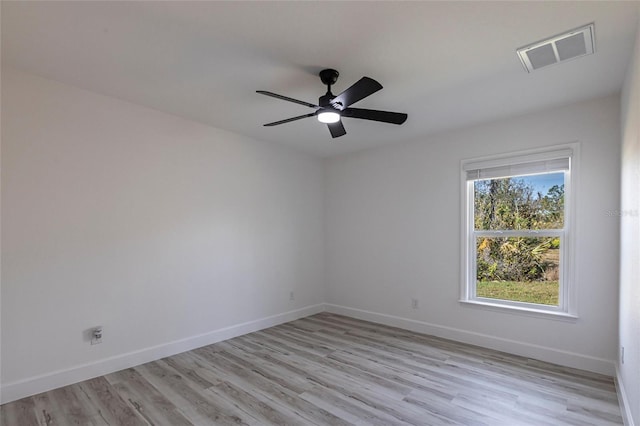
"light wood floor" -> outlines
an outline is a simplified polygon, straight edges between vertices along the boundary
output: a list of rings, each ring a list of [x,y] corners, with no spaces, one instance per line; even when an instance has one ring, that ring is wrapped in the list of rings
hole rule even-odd
[[[509,425],[609,425],[622,423],[613,381],[610,377],[567,368],[327,313],[303,319],[10,403],[0,407],[2,426],[55,425],[209,425],[215,424],[282,425]]]

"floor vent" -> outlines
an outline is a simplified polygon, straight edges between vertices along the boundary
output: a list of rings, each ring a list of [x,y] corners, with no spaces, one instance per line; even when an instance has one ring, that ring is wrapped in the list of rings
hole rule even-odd
[[[547,39],[519,48],[517,51],[518,56],[528,73],[540,68],[595,53],[595,25],[592,23],[587,25]]]

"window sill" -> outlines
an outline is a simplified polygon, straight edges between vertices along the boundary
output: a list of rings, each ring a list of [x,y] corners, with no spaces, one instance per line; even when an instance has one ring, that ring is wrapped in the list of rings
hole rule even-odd
[[[515,315],[528,316],[540,318],[570,322],[575,322],[578,320],[578,316],[566,313],[567,312],[548,311],[517,306],[509,306],[496,303],[491,303],[475,300],[459,300],[460,303],[469,307],[499,312],[507,313]]]

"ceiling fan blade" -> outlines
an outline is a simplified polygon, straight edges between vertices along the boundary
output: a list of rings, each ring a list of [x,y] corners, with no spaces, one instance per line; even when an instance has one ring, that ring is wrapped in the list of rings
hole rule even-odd
[[[274,93],[266,91],[259,91],[261,90],[255,92],[261,94],[268,96],[287,101],[313,108],[319,108],[319,106],[317,105],[295,99]]]
[[[328,123],[327,125],[331,134],[332,138],[336,138],[342,136],[346,134],[346,131],[340,119],[339,121],[338,121],[334,123]]]
[[[286,119],[278,121],[265,124],[262,126],[273,126],[282,124],[310,117],[317,115],[316,111],[315,113],[311,113]]]
[[[401,113],[375,110],[352,108],[347,108],[341,112],[341,116],[344,117],[364,119],[395,124],[399,125],[405,122],[408,116],[406,113]]]
[[[331,104],[337,109],[342,110],[383,88],[381,84],[374,80],[368,77],[364,77],[331,100]]]

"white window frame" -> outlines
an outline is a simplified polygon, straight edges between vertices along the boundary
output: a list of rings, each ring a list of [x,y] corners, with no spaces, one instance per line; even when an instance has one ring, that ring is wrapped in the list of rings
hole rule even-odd
[[[573,269],[575,253],[574,235],[575,223],[575,190],[579,168],[579,155],[580,143],[566,144],[493,156],[461,160],[461,173],[462,240],[461,271],[461,303],[481,308],[558,319],[575,320],[577,316],[575,273]],[[476,296],[476,237],[488,237],[551,236],[560,238],[560,261],[559,304],[555,306],[480,297]],[[568,158],[568,168],[565,172],[564,227],[560,229],[537,230],[533,231],[525,230],[482,231],[474,230],[474,180],[537,174],[544,172],[546,166],[549,172],[560,171],[557,164],[566,164]]]

